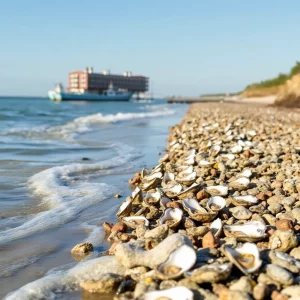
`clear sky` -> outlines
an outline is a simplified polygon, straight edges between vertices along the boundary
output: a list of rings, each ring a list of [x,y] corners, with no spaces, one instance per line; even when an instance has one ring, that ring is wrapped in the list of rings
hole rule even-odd
[[[148,76],[155,95],[198,95],[204,93],[239,91],[250,83],[275,76],[280,72],[288,72],[296,60],[300,60],[300,23],[299,18],[300,0],[253,0],[249,1],[233,0],[100,0],[0,0],[0,95],[45,95],[58,80],[66,84],[68,71],[83,69],[87,66],[93,66],[95,71],[110,69],[112,73],[122,73],[126,71]]]

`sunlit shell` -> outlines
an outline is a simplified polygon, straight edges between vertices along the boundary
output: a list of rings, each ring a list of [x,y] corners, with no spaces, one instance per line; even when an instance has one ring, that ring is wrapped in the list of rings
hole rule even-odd
[[[195,183],[194,182],[191,186],[184,190],[179,193],[178,193],[177,197],[180,199],[186,198],[190,193],[194,193],[195,194],[199,189],[201,185],[202,184]]]
[[[237,177],[243,177],[250,178],[252,175],[252,171],[249,169],[244,169],[242,172],[237,175]]]
[[[227,126],[226,124],[226,128],[225,126],[224,131],[225,133],[229,131],[232,125],[230,122]]]
[[[155,178],[151,181],[143,182],[140,186],[140,188],[144,191],[149,191],[149,190],[157,188],[161,181],[161,179],[159,178]]]
[[[193,300],[194,298],[194,293],[189,289],[183,286],[177,286],[172,288],[158,291],[155,291],[147,292],[143,297],[144,300]]]
[[[158,179],[162,178],[163,174],[160,172],[154,172],[154,173],[152,172],[151,174],[144,176],[142,180],[144,184],[144,182],[149,182],[153,180],[154,179],[158,178]]]
[[[224,246],[223,251],[224,255],[237,267],[246,275],[250,274],[258,270],[262,264],[262,260],[260,258],[259,251],[256,245],[252,243],[246,243],[239,247],[238,247],[234,249],[227,245]]]
[[[226,201],[223,197],[219,196],[213,196],[212,198],[211,196],[207,203],[207,208],[210,210],[217,212],[223,209],[226,205]]]
[[[196,156],[192,155],[190,156],[189,156],[183,159],[183,163],[187,165],[193,165],[195,162],[195,157]]]
[[[250,152],[255,155],[256,153],[256,155],[259,154],[263,154],[264,153],[261,149],[255,148],[257,149],[250,149]]]
[[[235,155],[233,154],[222,154],[221,157],[226,160],[234,160],[235,159]]]
[[[162,216],[159,221],[160,226],[161,225],[166,224],[171,228],[176,228],[180,223],[182,219],[183,213],[183,212],[181,209],[177,208],[171,209],[173,208],[167,208],[164,212]]]
[[[186,165],[181,165],[176,167],[175,166],[175,170],[179,173],[186,170],[192,166]]]
[[[209,186],[205,188],[207,189],[205,189],[210,195],[215,196],[226,196],[228,193],[228,188],[227,186],[223,186],[220,185],[216,186]]]
[[[162,187],[166,187],[167,185],[171,183],[175,180],[175,176],[174,174],[169,172],[165,172],[163,177],[162,184],[161,182]]]
[[[161,163],[165,162],[169,160],[169,155],[167,152],[163,157],[159,159],[160,164]]]
[[[295,146],[294,149],[296,153],[300,153],[300,146]]]
[[[237,144],[230,149],[231,153],[236,154],[241,153],[243,150],[242,146],[238,144]]]
[[[207,167],[207,168],[212,166],[213,164],[214,166],[214,162],[210,162],[205,160],[200,160],[198,163],[199,166],[203,167]]]
[[[222,232],[223,224],[220,218],[218,218],[214,220],[210,225],[210,229],[213,234],[215,237],[219,237],[220,236]]]
[[[227,237],[233,237],[240,241],[256,242],[261,240],[265,238],[266,236],[266,225],[259,221],[251,221],[244,224],[223,225],[223,229],[224,233]]]
[[[215,263],[211,264],[205,265],[188,272],[187,271],[187,275],[190,280],[199,284],[207,282],[212,283],[223,281],[227,279],[231,273],[232,267],[232,263],[226,263],[222,264]]]
[[[130,217],[126,217],[122,218],[122,221],[129,227],[134,229],[140,225],[143,225],[147,227],[149,226],[149,221],[143,216],[128,216]]]
[[[182,171],[178,173],[177,177],[184,177],[189,175],[193,173],[193,166],[189,166],[189,167]]]
[[[221,150],[221,146],[219,145],[215,145],[211,147],[209,153],[209,155],[214,157],[218,155],[218,154]]]
[[[132,199],[131,197],[127,197],[125,201],[121,204],[117,213],[118,214],[116,214],[118,218],[124,217],[129,215],[131,213],[132,209]]]
[[[161,172],[163,171],[163,164],[161,163],[159,164],[153,168],[152,172],[150,173],[154,173]]]
[[[146,206],[157,205],[159,202],[161,198],[161,194],[159,190],[158,189],[154,192],[147,192],[143,200],[143,205]]]
[[[246,136],[247,134],[248,139],[250,139],[256,136],[256,134],[257,134],[255,130],[250,130],[252,131],[247,131]]]
[[[158,266],[156,270],[156,274],[159,278],[164,280],[177,278],[189,270],[193,267],[196,261],[196,254],[195,250],[191,247],[187,245],[182,245],[171,253],[166,261]]]
[[[250,206],[255,204],[259,201],[258,200],[255,196],[251,195],[244,195],[240,196],[232,197],[231,202],[236,206]]]
[[[248,178],[244,177],[241,177],[229,183],[229,186],[237,190],[244,190],[248,189],[249,183],[250,185],[250,180]]]
[[[136,205],[142,202],[142,199],[143,197],[141,189],[138,187],[136,187],[134,191],[132,193],[132,204],[135,204]]]
[[[196,178],[197,175],[196,172],[192,172],[192,173],[183,177],[178,177],[177,175],[176,179],[178,182],[183,184],[188,185],[194,182]]]
[[[182,203],[184,208],[188,213],[190,217],[194,220],[201,222],[209,222],[213,220],[217,215],[217,213],[212,211],[208,211],[201,206],[200,205],[197,200],[193,199],[183,199]]]
[[[181,184],[177,184],[171,187],[164,188],[162,189],[165,194],[170,198],[173,198],[177,196],[182,190],[182,186]]]
[[[149,171],[147,168],[143,168],[141,172],[141,178],[143,178],[151,173]]]

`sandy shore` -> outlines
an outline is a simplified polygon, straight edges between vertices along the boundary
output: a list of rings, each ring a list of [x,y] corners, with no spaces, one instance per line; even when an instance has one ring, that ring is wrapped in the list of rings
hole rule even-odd
[[[227,101],[239,103],[255,104],[270,105],[274,104],[276,99],[277,95],[269,95],[271,96],[257,97],[246,97],[236,96],[228,97],[224,100]]]

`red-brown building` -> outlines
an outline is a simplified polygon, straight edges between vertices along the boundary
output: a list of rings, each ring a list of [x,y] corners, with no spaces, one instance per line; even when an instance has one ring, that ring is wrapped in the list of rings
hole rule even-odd
[[[148,77],[140,76],[133,76],[130,72],[126,72],[122,75],[116,75],[112,74],[108,71],[104,71],[103,73],[94,73],[92,68],[86,68],[86,71],[74,71],[69,73],[68,91],[73,92],[82,92],[86,91],[94,93],[101,93],[108,89],[109,84],[112,83],[115,88],[126,91],[133,92],[146,92],[148,89]]]

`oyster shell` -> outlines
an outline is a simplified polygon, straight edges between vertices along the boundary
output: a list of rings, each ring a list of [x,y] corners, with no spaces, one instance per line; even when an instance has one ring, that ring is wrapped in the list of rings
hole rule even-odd
[[[142,199],[143,197],[141,189],[138,187],[136,187],[134,191],[132,193],[132,204],[138,204],[142,202]]]
[[[214,157],[218,155],[218,154],[221,150],[221,146],[219,145],[215,145],[211,147],[209,152],[209,156],[213,156]]]
[[[182,185],[178,184],[175,185],[171,187],[167,187],[162,189],[165,194],[170,198],[174,198],[175,197],[180,193],[182,189]]]
[[[123,217],[122,220],[127,226],[134,229],[140,225],[143,225],[147,227],[149,226],[149,222],[145,217],[141,216],[132,216],[128,217]]]
[[[229,186],[237,190],[244,190],[248,189],[249,183],[250,185],[250,180],[248,178],[244,177],[241,177],[237,179],[231,182],[230,182]]]
[[[257,197],[256,197],[252,195],[244,195],[240,196],[232,197],[231,202],[236,206],[250,206],[256,204],[258,201]]]
[[[252,243],[246,243],[239,247],[238,247],[234,249],[227,245],[224,245],[223,252],[226,257],[246,275],[247,275],[256,271],[261,267],[262,261],[260,258],[259,251],[256,245]]]
[[[256,242],[261,240],[265,238],[266,236],[266,227],[262,222],[258,221],[251,221],[244,224],[225,225],[223,226],[223,230],[226,236],[229,237],[233,237],[240,241]]]
[[[127,197],[125,201],[121,204],[118,211],[116,215],[117,215],[118,218],[121,218],[127,216],[131,213],[132,209],[132,200],[134,200],[130,197]]]
[[[175,179],[175,175],[172,173],[166,172],[163,177],[163,179],[161,183],[162,187],[166,187],[172,183]]]
[[[198,160],[198,165],[201,167],[207,167],[208,168],[214,165],[214,162],[210,162],[205,160],[200,160],[199,162]]]
[[[159,190],[157,188],[155,192],[147,192],[143,200],[143,205],[145,206],[158,205],[158,204],[161,199],[161,194]]]
[[[155,291],[147,292],[144,296],[143,300],[157,300],[161,299],[182,300],[193,300],[194,296],[193,292],[189,289],[183,286],[179,286],[159,291]]]
[[[223,209],[226,205],[226,201],[223,197],[219,196],[214,196],[210,198],[207,203],[207,208],[210,210],[217,212]]]
[[[243,177],[250,178],[252,175],[252,171],[249,169],[244,169],[241,173],[236,176],[239,177]]]
[[[160,184],[161,180],[160,178],[155,178],[150,181],[144,182],[140,185],[140,188],[144,191],[148,191],[152,189],[155,189]]]
[[[167,208],[166,204],[172,201],[172,200],[167,197],[161,197],[160,203],[163,210]]]
[[[184,199],[182,202],[184,208],[188,213],[191,218],[197,221],[202,222],[209,222],[213,220],[217,215],[217,213],[212,211],[208,211],[202,207],[200,205],[195,199]]]
[[[222,232],[223,224],[220,218],[218,218],[214,220],[210,225],[210,230],[213,234],[215,237],[219,237],[220,236]]]
[[[186,185],[192,184],[195,180],[197,175],[196,172],[193,172],[189,174],[184,176],[185,177],[181,177],[177,176],[176,179],[178,182]]]
[[[176,228],[180,223],[182,219],[183,213],[183,212],[181,209],[177,208],[171,209],[173,208],[167,208],[164,212],[162,216],[159,221],[160,226],[161,225],[166,224],[171,228]]]
[[[153,181],[153,179],[161,179],[163,175],[160,171],[156,172],[153,172],[150,174],[143,177],[142,182],[145,183]]]
[[[184,190],[179,193],[178,193],[177,197],[180,199],[182,199],[188,196],[188,194],[192,193],[196,193],[199,189],[201,185],[202,184],[193,183],[191,186]]]
[[[196,261],[196,254],[195,250],[191,247],[187,245],[183,245],[171,253],[166,261],[158,266],[156,270],[156,274],[159,278],[164,280],[177,278],[189,270],[193,267]]]
[[[242,146],[238,144],[237,144],[230,149],[231,153],[236,154],[241,153],[243,150]]]
[[[205,189],[210,195],[215,196],[226,196],[228,193],[228,188],[227,186],[223,186],[220,185],[216,186],[209,186],[205,188],[207,189]]]

